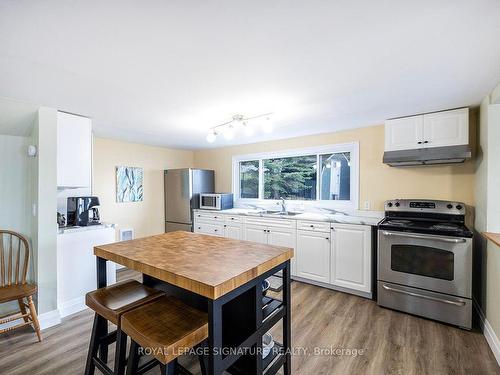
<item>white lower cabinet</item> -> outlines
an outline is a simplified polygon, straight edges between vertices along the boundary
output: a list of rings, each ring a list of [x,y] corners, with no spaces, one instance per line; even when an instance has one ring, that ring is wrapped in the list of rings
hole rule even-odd
[[[271,245],[287,247],[293,248],[295,251],[296,247],[296,229],[283,228],[269,227],[268,230],[268,244]],[[296,254],[291,260],[291,275],[296,275]]]
[[[210,223],[195,221],[195,233],[199,233],[217,236],[224,236],[224,231],[223,224],[215,223]]]
[[[297,276],[316,281],[326,283],[330,283],[330,263],[331,259],[330,252],[330,238],[328,233],[313,232],[313,231],[298,230],[297,233],[296,259],[297,267]]]
[[[242,224],[234,223],[235,224],[231,223],[227,224],[224,224],[224,237],[239,240],[243,240],[243,231]]]
[[[263,225],[251,225],[247,224],[245,227],[245,234],[244,238],[245,240],[259,243],[267,244],[268,239],[267,234],[267,226]]]
[[[371,227],[362,225],[336,224],[332,224],[331,237],[330,283],[337,286],[357,290],[363,292],[371,293]]]
[[[366,225],[329,223],[325,222],[299,221],[287,219],[270,219],[264,218],[224,215],[216,214],[217,218],[204,215],[195,216],[195,232],[200,233],[259,243],[294,248],[295,254],[291,261],[291,274],[299,280],[317,282],[321,285],[355,293],[364,296],[370,296],[372,292],[371,273],[371,227]]]

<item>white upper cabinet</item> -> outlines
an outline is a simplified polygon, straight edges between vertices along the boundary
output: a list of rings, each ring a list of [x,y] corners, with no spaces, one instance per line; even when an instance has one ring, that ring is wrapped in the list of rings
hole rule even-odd
[[[92,158],[92,127],[91,120],[85,117],[58,112],[57,121],[57,185],[60,187],[91,187]]]
[[[332,228],[331,237],[332,241],[331,252],[331,268],[330,272],[331,278],[331,284],[342,287],[369,293],[371,292],[371,269],[372,265],[371,258],[371,226],[340,224],[333,223]]]
[[[469,125],[468,127],[469,112],[467,108],[463,108],[463,109],[427,114],[423,116],[423,140],[426,147],[436,147],[469,144]]]
[[[469,112],[467,107],[462,109],[452,110],[389,120],[385,121],[385,151],[391,151],[422,148],[462,145],[468,144],[469,138]]]
[[[423,136],[423,116],[411,116],[413,117],[408,117],[390,120],[387,120],[385,124],[385,151],[391,151],[420,148]]]

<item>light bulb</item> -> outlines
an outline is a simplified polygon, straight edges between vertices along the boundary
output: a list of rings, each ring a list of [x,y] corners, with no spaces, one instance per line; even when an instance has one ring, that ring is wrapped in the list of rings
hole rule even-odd
[[[264,133],[271,133],[273,130],[273,125],[269,117],[268,116],[262,125],[262,129]]]
[[[216,139],[216,133],[214,132],[210,133],[206,136],[206,138],[207,142],[209,143],[213,143]]]
[[[224,137],[226,140],[230,140],[234,138],[234,133],[233,126],[229,126],[224,132]]]
[[[330,169],[331,168],[331,164],[329,163],[327,163],[326,166],[327,169]]]
[[[336,163],[336,168],[340,168],[341,167],[341,163],[342,162],[338,161]]]

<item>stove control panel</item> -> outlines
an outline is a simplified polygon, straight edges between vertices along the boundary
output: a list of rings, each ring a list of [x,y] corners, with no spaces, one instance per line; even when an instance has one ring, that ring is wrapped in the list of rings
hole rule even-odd
[[[385,202],[385,211],[414,212],[437,213],[442,213],[456,215],[465,215],[465,204],[460,202],[433,200],[407,199],[393,199]]]

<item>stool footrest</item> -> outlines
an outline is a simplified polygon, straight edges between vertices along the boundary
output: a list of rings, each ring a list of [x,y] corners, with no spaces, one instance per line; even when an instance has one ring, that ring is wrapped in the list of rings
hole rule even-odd
[[[102,336],[99,340],[99,344],[105,345],[109,345],[115,342],[116,342],[117,334],[117,330],[113,331],[104,336]]]
[[[155,359],[151,359],[142,365],[137,369],[137,374],[139,375],[143,374],[147,372],[153,368],[158,365],[159,362]]]
[[[108,375],[113,375],[113,371],[99,358],[98,357],[94,357],[93,360],[94,364],[103,374]]]

